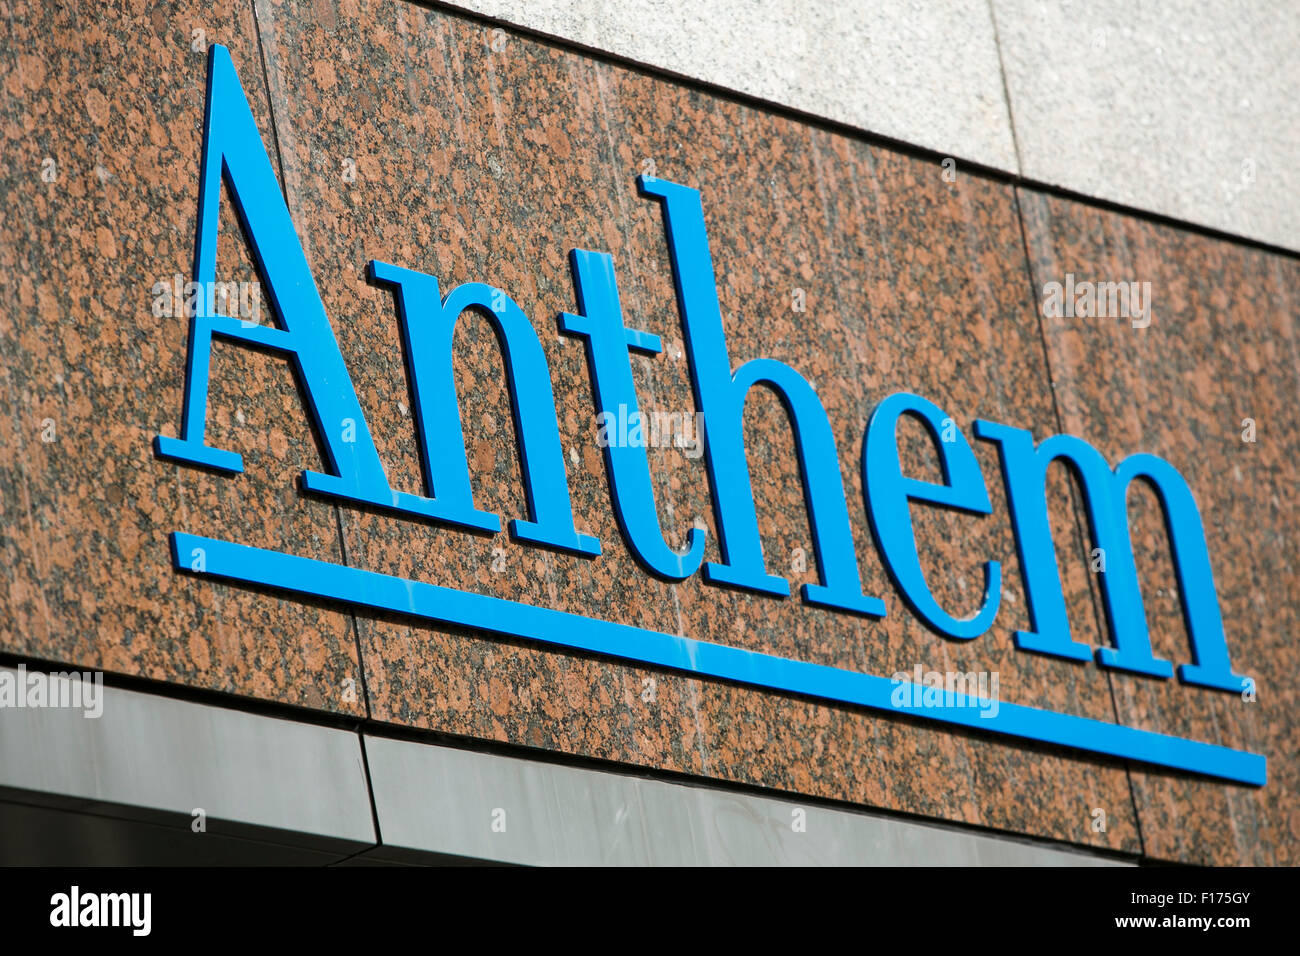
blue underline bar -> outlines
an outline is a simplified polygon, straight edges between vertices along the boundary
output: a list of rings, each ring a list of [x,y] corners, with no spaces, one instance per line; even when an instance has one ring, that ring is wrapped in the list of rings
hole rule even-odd
[[[1049,744],[1256,786],[1267,783],[1267,761],[1263,755],[1064,713],[1002,702],[989,714],[979,698],[953,693],[948,704],[894,703],[898,682],[890,679],[650,630],[322,561],[174,531],[170,540],[176,570],[335,601],[355,607],[392,612],[431,622],[478,629],[546,644],[738,683]]]

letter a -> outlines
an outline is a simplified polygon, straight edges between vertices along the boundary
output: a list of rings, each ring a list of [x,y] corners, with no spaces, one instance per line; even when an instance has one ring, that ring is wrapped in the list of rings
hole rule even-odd
[[[388,483],[258,129],[227,48],[213,44],[209,56],[193,278],[200,289],[214,288],[222,180],[228,186],[279,327],[248,324],[211,312],[205,295],[200,295],[191,321],[181,439],[158,435],[154,446],[159,457],[234,474],[244,470],[240,454],[207,446],[204,439],[212,339],[217,337],[273,351],[291,359],[332,474],[302,473],[303,489],[390,508],[401,506]],[[345,422],[351,422],[356,432],[344,435]]]

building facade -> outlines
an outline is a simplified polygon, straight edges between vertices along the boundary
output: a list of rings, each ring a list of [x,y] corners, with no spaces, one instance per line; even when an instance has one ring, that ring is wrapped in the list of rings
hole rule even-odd
[[[1300,22],[1292,12],[1172,3],[1055,8],[1012,0],[850,12],[830,3],[416,4],[400,0],[247,0],[108,4],[93,22],[69,7],[11,0],[3,5],[0,329],[0,856],[6,862],[578,863],[1294,864],[1300,830],[1294,637],[1300,219],[1294,79]]]

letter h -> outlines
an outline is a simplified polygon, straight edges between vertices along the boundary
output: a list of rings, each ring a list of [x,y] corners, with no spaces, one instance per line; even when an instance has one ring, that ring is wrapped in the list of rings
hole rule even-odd
[[[766,573],[743,435],[743,408],[753,386],[764,383],[778,394],[791,420],[821,583],[802,587],[802,597],[807,603],[879,617],[886,615],[883,600],[863,595],[835,441],[828,417],[812,386],[790,366],[766,357],[747,362],[733,373],[724,333],[699,191],[654,177],[638,177],[640,193],[661,200],[680,317],[684,330],[697,409],[703,416],[707,466],[723,561],[704,564],[706,581],[781,596],[789,595],[788,580]]]

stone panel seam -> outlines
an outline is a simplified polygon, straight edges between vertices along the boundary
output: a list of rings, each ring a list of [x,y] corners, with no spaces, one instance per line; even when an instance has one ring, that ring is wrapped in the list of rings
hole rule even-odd
[[[1021,155],[1013,107],[997,21],[993,0],[986,0],[986,6],[988,10],[993,30],[994,44],[998,59],[999,74],[1003,91],[1003,98],[1007,113],[1007,118],[1014,150],[1018,175],[1023,172],[1024,167]],[[1017,202],[1017,211],[1019,206]]]
[[[1052,406],[1058,435],[1066,432],[1058,399],[1058,394],[1042,311],[1039,307],[1036,291],[1037,285],[1021,200],[1021,187],[1014,187],[1013,194],[1022,243],[1023,258],[1026,270],[1031,304],[1039,331]],[[1088,554],[1088,538],[1085,534],[1080,513],[1082,503],[1077,483],[1072,480],[1070,485],[1076,544],[1082,554]],[[1134,817],[1141,857],[1147,859],[1141,823],[1130,767],[1125,763],[1124,771]],[[1100,610],[1095,578],[1089,578],[1089,598],[1098,635],[1104,637],[1108,632],[1104,617]],[[1112,712],[1116,723],[1122,723],[1117,702],[1113,677],[1109,672],[1103,672],[1112,704]]]
[[[382,831],[366,745],[366,734],[364,726],[358,726],[354,731],[358,739],[367,794],[370,807],[376,847],[383,845]]]
[[[263,34],[263,23],[258,11],[258,0],[248,0],[253,18],[263,81],[270,112],[271,135],[279,169],[279,186],[287,208],[292,209],[283,159],[277,114],[277,103],[270,81],[270,69]],[[356,612],[351,610],[347,615],[357,656],[357,670],[365,718],[372,717],[371,702],[366,679],[366,669]],[[350,566],[340,504],[334,502],[328,505],[334,516],[340,559],[343,565]],[[268,39],[272,44],[275,40],[273,31]],[[367,786],[370,778],[367,769]],[[373,807],[373,793],[371,793],[372,811]]]

